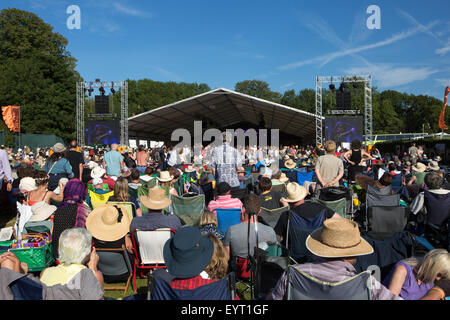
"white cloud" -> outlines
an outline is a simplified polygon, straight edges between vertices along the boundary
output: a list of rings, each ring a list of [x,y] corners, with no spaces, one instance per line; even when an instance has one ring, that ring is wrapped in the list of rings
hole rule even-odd
[[[443,86],[447,87],[445,86],[450,86],[450,79],[436,79],[436,80],[439,84],[439,85]]]
[[[450,45],[447,46],[436,50],[435,53],[440,55],[442,56],[448,53],[449,51],[450,53]]]
[[[135,9],[128,6],[124,6],[116,2],[112,4],[115,10],[123,14],[132,16],[141,17],[151,17],[151,14],[146,12]]]
[[[167,80],[176,81],[180,82],[181,80],[182,82],[182,78],[178,75],[163,68],[159,67],[154,67],[154,69],[161,73]]]
[[[376,85],[381,88],[386,88],[397,87],[417,81],[427,79],[431,75],[440,71],[438,70],[434,70],[428,67],[417,68],[407,67],[398,67],[388,64],[372,64],[372,65],[360,67],[353,67],[345,70],[346,73],[351,74],[371,74]]]
[[[287,83],[279,87],[281,88],[278,89],[283,90],[293,86],[295,83],[296,82],[291,82]]]

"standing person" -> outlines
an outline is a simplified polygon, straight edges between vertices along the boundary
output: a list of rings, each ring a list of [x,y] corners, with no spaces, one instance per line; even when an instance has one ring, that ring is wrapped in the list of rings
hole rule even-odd
[[[111,144],[111,151],[109,151],[105,154],[104,158],[103,165],[106,169],[106,172],[108,176],[115,180],[120,176],[122,168],[124,167],[123,157],[117,150],[119,145],[115,144]]]
[[[416,164],[418,157],[419,152],[418,148],[417,148],[415,143],[414,142],[408,150],[408,154],[410,157],[411,162],[414,166]]]
[[[344,169],[342,160],[334,155],[336,149],[336,145],[334,141],[327,141],[324,146],[327,154],[319,157],[316,164],[315,171],[318,181],[316,189],[323,188],[321,187],[339,186],[339,182],[342,177],[344,173]]]
[[[77,151],[78,145],[77,141],[76,140],[72,140],[69,145],[69,150],[67,153],[67,158],[72,168],[73,174],[74,174],[74,178],[81,180],[82,180],[83,168],[84,161],[83,156],[80,152]]]
[[[145,150],[143,145],[139,145],[138,147],[138,151],[136,155],[137,164],[136,169],[143,175],[145,174],[145,170],[147,166],[147,161],[149,153],[149,152]]]
[[[65,178],[72,179],[74,176],[71,165],[66,156],[66,147],[61,143],[56,143],[52,148],[53,153],[49,158],[43,168],[44,170],[49,176],[48,190],[52,191],[56,189],[61,178]]]
[[[10,192],[12,188],[12,184],[13,180],[10,163],[9,164],[8,154],[6,150],[0,149],[0,192],[4,192],[5,189],[7,191],[5,192]]]
[[[213,172],[213,175],[215,175],[218,183],[223,182],[227,182],[232,189],[238,189],[240,186],[240,182],[238,176],[237,169],[242,166],[242,161],[239,153],[237,149],[232,147],[230,144],[232,141],[233,137],[229,132],[224,132],[222,136],[222,144],[214,149],[212,155],[212,162],[211,164]]]
[[[348,181],[354,184],[355,180],[355,174],[362,173],[363,169],[362,164],[365,155],[371,160],[372,158],[370,154],[361,149],[362,147],[361,141],[356,139],[351,142],[351,149],[343,155],[344,159],[349,163],[348,172]]]

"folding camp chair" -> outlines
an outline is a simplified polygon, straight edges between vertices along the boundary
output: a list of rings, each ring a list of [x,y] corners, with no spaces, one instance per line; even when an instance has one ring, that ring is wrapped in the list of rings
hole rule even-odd
[[[172,195],[171,198],[172,202],[171,207],[171,212],[175,215],[181,220],[182,224],[192,226],[199,226],[200,222],[201,215],[203,214],[205,205],[205,195],[201,194],[185,194],[182,196],[178,196]]]
[[[298,171],[295,169],[290,169],[282,168],[281,171],[285,173],[287,178],[289,179],[289,182],[298,182]]]
[[[148,300],[234,300],[236,291],[235,284],[235,278],[234,273],[231,272],[223,279],[204,285],[192,290],[182,289],[173,289],[168,282],[160,277],[152,275],[149,275],[148,284]]]
[[[132,235],[133,249],[135,257],[133,275],[133,289],[136,294],[136,273],[139,269],[142,272],[146,270],[151,270],[161,268],[166,268],[163,253],[164,244],[176,233],[173,229],[167,228],[160,228],[160,229],[145,231],[134,229],[131,234]]]
[[[114,195],[114,191],[109,192],[104,194],[99,194],[89,190],[89,195],[92,207],[94,209],[107,203],[108,199],[112,196]]]
[[[367,235],[373,238],[381,239],[390,237],[396,233],[401,232],[405,230],[410,212],[409,207],[399,206],[388,207],[382,206],[372,206],[368,208],[367,221],[368,230]]]
[[[321,227],[325,219],[325,208],[314,218],[310,219],[304,218],[296,214],[289,210],[288,219],[286,239],[286,246],[288,250],[290,258],[294,263],[301,263],[306,261],[312,257],[312,253],[306,248],[306,240],[310,233],[315,230]]]
[[[109,191],[109,187],[107,183],[103,183],[102,190],[107,191]],[[88,190],[95,192],[95,190],[92,183],[89,183],[88,186]]]
[[[216,208],[218,209],[215,209],[217,217],[218,223],[218,229],[221,230],[225,235],[229,227],[240,223],[241,221],[241,209],[239,208],[227,209],[220,208]]]
[[[302,172],[297,172],[297,183],[301,186],[303,186],[304,182],[308,181],[309,182],[313,180],[314,173],[313,171],[311,172],[304,173]]]
[[[105,282],[104,289],[107,290],[123,290],[123,294],[126,294],[132,277],[134,273],[129,258],[128,253],[124,245],[120,248],[97,248],[96,246],[96,251],[99,257],[98,270],[101,271],[104,276],[111,276],[120,275],[125,273],[129,273],[125,286],[111,285],[107,285]],[[123,273],[115,274],[114,270],[116,270],[119,263],[123,265]]]
[[[390,186],[380,189],[368,185],[367,188],[366,198],[365,205],[366,210],[365,211],[365,228],[367,232],[369,230],[368,219],[367,220],[368,215],[368,211],[370,207],[376,206],[380,207],[383,206],[394,207],[400,205],[400,194],[392,194],[392,187]]]
[[[265,222],[270,226],[273,228],[275,227],[280,217],[283,212],[289,211],[289,207],[287,206],[271,210],[261,207],[261,211],[258,217],[261,217],[263,220]]]
[[[345,197],[343,198],[338,200],[332,201],[325,201],[320,199],[316,199],[313,201],[315,201],[322,204],[337,213],[342,217],[345,218],[350,219],[352,218],[351,214],[347,214],[347,201]]]
[[[297,270],[294,266],[289,266],[286,271],[287,273],[287,288],[285,296],[285,300],[372,300],[372,297],[370,289],[371,277],[371,271],[366,271],[358,274],[343,281],[333,283],[322,281],[302,271]]]
[[[272,186],[272,191],[276,191],[281,193],[285,195],[287,191],[286,186],[284,183],[283,184],[273,185]]]
[[[107,204],[118,205],[120,205],[124,207],[128,213],[128,214],[130,218],[130,222],[136,215],[136,208],[134,203],[130,202],[124,202],[112,201],[108,201]]]

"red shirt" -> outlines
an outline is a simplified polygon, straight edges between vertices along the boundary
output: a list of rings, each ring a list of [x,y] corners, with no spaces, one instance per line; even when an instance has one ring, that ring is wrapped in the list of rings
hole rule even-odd
[[[203,278],[199,275],[196,276],[191,278],[185,279],[180,279],[176,278],[172,280],[169,284],[173,289],[190,290],[192,290],[202,286],[205,285],[215,282],[219,281],[217,280],[205,279]],[[236,300],[240,300],[236,292],[235,299]]]

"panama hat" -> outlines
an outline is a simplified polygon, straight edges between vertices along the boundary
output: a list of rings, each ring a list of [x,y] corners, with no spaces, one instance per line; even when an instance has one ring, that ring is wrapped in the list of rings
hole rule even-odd
[[[426,168],[425,164],[424,164],[420,162],[419,162],[417,163],[415,164],[417,165],[413,165],[412,168],[414,171],[419,172],[423,172],[427,169]]]
[[[302,186],[301,186],[294,182],[292,182],[287,184],[286,189],[287,197],[283,199],[287,202],[292,202],[294,203],[303,200],[308,194],[307,189]]]
[[[166,182],[174,180],[172,179],[174,178],[170,175],[169,171],[161,171],[159,176],[158,179],[160,182]]]
[[[208,265],[212,257],[214,250],[214,246],[211,240],[201,234],[200,230],[197,227],[187,226],[178,230],[174,237],[168,240],[165,244],[163,250],[164,261],[169,272],[174,277],[183,279],[195,277],[201,273]]]
[[[293,169],[296,168],[297,165],[296,164],[292,159],[287,160],[285,163],[284,161],[284,166],[289,169]]]
[[[62,152],[66,151],[66,147],[61,143],[57,143],[52,147],[52,151],[56,153],[62,153]]]
[[[306,241],[306,248],[316,256],[327,258],[338,258],[359,256],[366,255],[373,253],[374,251],[371,245],[361,237],[357,223],[353,221],[343,218],[334,218],[325,220],[322,227],[312,232],[308,237]]]
[[[430,161],[429,164],[429,169],[433,170],[434,171],[439,171],[440,169],[439,165],[437,161]]]
[[[169,206],[172,202],[170,199],[165,196],[165,190],[156,186],[150,189],[149,188],[148,196],[140,196],[140,200],[143,205],[148,208],[154,210],[160,210]]]
[[[129,232],[130,224],[130,220],[128,212],[123,206],[119,205],[106,204],[96,208],[89,214],[86,220],[86,228],[96,239],[104,241],[115,241],[121,239]]]
[[[28,221],[31,222],[35,222],[44,221],[48,219],[57,209],[57,207],[53,205],[51,205],[44,201],[40,201],[31,206],[32,215]]]
[[[91,176],[93,179],[97,178],[101,178],[106,172],[106,170],[99,166],[95,167],[91,170]]]

